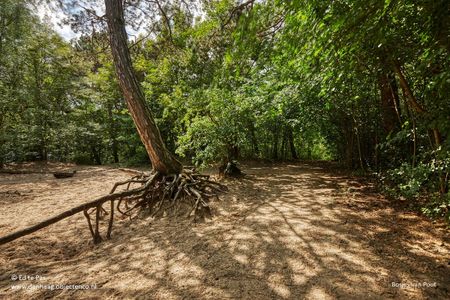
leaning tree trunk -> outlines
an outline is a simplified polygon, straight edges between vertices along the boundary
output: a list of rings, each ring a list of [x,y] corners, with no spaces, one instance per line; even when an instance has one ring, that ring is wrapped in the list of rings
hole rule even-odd
[[[388,134],[401,127],[401,121],[399,111],[398,112],[399,104],[398,95],[396,91],[397,87],[392,85],[396,84],[395,83],[395,78],[392,78],[392,74],[384,72],[379,74],[378,79],[381,97],[381,109],[383,125],[384,130]]]
[[[154,170],[162,174],[167,174],[172,173],[179,174],[182,170],[182,165],[167,149],[163,141],[159,130],[154,120],[150,111],[145,102],[145,98],[133,69],[127,42],[127,34],[125,28],[124,16],[122,0],[105,0],[106,14],[109,32],[110,44],[116,71],[121,89],[124,95],[128,108],[136,126],[139,134],[148,154]]]
[[[110,209],[108,226],[106,238],[110,239],[114,219],[115,211],[119,212],[123,217],[131,217],[134,210],[140,208],[150,213],[152,217],[160,217],[166,215],[178,216],[187,212],[186,217],[194,213],[194,218],[212,216],[208,203],[212,197],[218,198],[218,193],[226,190],[222,184],[210,180],[210,176],[197,173],[194,169],[184,169],[181,163],[167,150],[149,109],[145,104],[145,100],[138,81],[132,69],[132,65],[127,43],[127,35],[125,29],[122,0],[105,0],[106,10],[111,47],[117,75],[130,112],[142,141],[146,148],[154,169],[150,174],[139,174],[123,182],[117,182],[109,194],[64,212],[33,226],[12,233],[6,236],[0,237],[0,245],[7,243],[51,225],[75,214],[83,212],[87,220],[90,232],[95,244],[103,240],[100,234],[101,217],[106,210],[102,207],[106,202],[110,202]],[[90,209],[95,215],[95,223],[91,222]],[[118,187],[125,187],[125,191],[115,192]],[[139,187],[132,188],[135,184]]]

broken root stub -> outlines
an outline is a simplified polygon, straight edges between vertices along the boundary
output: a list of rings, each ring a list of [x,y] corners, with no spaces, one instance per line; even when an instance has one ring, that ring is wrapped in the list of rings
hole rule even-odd
[[[238,163],[235,161],[230,161],[223,164],[219,167],[219,175],[222,177],[239,177],[245,175],[240,169],[238,166]]]
[[[147,213],[152,217],[157,218],[165,216],[183,216],[188,217],[193,216],[194,220],[203,219],[212,215],[208,204],[211,198],[218,198],[219,193],[226,191],[226,187],[220,183],[210,180],[209,175],[204,175],[197,173],[191,169],[185,169],[179,174],[162,175],[157,172],[137,175],[128,180],[116,183],[109,194],[114,195],[119,186],[125,190],[116,194],[121,194],[125,193],[127,195],[111,199],[108,227],[106,237],[110,238],[112,229],[115,209],[122,217],[132,217],[136,210],[139,209]],[[94,207],[94,211],[89,213],[85,209],[84,214],[88,222],[89,228],[95,244],[102,241],[99,229],[99,221],[103,215],[106,215],[102,203]],[[95,225],[91,220],[91,214],[95,211]]]

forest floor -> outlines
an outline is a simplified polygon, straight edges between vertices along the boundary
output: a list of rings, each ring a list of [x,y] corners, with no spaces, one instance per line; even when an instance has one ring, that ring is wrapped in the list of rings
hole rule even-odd
[[[244,165],[245,178],[224,181],[230,192],[221,196],[221,200],[212,203],[214,218],[202,223],[192,223],[187,220],[152,220],[144,217],[115,221],[112,239],[93,246],[84,215],[78,214],[33,234],[0,247],[0,299],[42,299],[47,298],[86,299],[339,299],[450,299],[450,236],[447,226],[438,222],[433,222],[405,209],[401,203],[389,201],[377,193],[373,185],[359,178],[351,177],[329,163],[312,163],[260,164]],[[57,180],[50,174],[0,174],[0,236],[35,223],[82,203],[108,193],[114,182],[129,178],[131,174],[122,170],[106,167],[77,167],[78,173],[72,178]],[[92,289],[78,289],[74,286],[57,286],[58,285],[92,285]],[[45,288],[54,285],[53,290]]]

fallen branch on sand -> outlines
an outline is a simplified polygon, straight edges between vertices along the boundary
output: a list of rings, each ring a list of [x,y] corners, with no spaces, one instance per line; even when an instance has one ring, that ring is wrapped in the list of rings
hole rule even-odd
[[[78,213],[83,212],[87,220],[94,243],[98,243],[102,241],[100,233],[100,220],[105,209],[101,206],[106,202],[110,201],[110,209],[108,226],[106,238],[110,238],[116,209],[121,215],[131,217],[131,213],[138,208],[148,211],[152,217],[167,215],[177,216],[184,213],[187,218],[193,214],[194,218],[210,216],[209,200],[212,196],[218,198],[218,193],[226,190],[225,186],[209,179],[209,175],[202,175],[189,169],[185,169],[179,174],[165,175],[155,172],[148,174],[141,173],[125,181],[116,183],[109,194],[78,206],[61,213],[37,224],[15,232],[0,238],[0,245],[5,244],[49,226]],[[91,213],[95,212],[95,221],[93,225],[88,210],[94,208]],[[119,186],[125,186],[125,191],[115,192]],[[139,186],[130,190],[131,185]]]

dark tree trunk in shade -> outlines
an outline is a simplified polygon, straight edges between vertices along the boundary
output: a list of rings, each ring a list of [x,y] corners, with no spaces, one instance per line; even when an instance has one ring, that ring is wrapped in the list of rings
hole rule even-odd
[[[399,105],[398,88],[395,82],[394,74],[390,73],[383,73],[379,75],[378,81],[380,90],[381,98],[381,110],[383,123],[383,127],[386,133],[389,133],[395,130],[400,128],[401,124],[400,114],[399,109]]]
[[[291,158],[294,159],[298,159],[297,150],[296,152],[294,141],[293,131],[291,127],[289,127],[291,126],[287,127],[287,136],[289,144],[291,154]]]
[[[272,159],[277,160],[278,160],[278,128],[274,128],[273,139],[272,155]]]
[[[250,134],[251,143],[252,145],[253,155],[255,158],[259,156],[259,151],[258,140],[256,136],[255,129],[255,128],[254,124],[250,124],[249,128]]]

